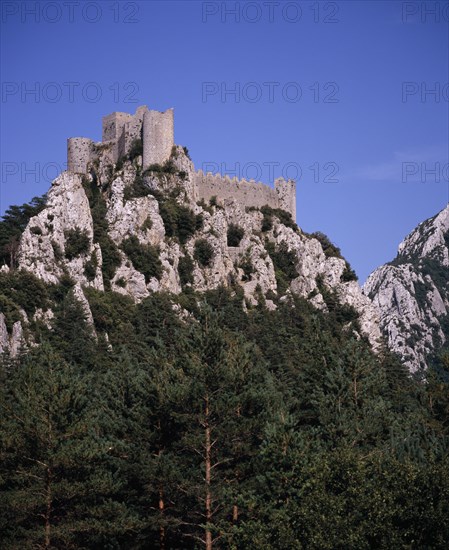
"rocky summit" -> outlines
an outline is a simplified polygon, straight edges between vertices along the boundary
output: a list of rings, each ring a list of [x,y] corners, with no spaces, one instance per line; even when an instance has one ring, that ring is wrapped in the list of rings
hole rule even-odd
[[[399,355],[410,371],[415,372],[426,369],[429,361],[447,342],[448,335],[449,291],[449,205],[437,215],[419,224],[400,244],[396,258],[391,262],[378,268],[370,275],[363,288],[364,292],[379,309],[381,327],[390,348]]]
[[[160,113],[142,106],[133,115],[114,113],[103,118],[103,140],[97,144],[87,138],[69,138],[68,143],[68,169],[54,180],[42,206],[25,224],[18,246],[7,263],[21,272],[30,273],[49,286],[70,280],[76,300],[82,303],[88,322],[94,323],[85,289],[116,292],[138,303],[155,292],[165,292],[173,296],[206,292],[223,286],[241,293],[245,309],[261,304],[272,310],[293,295],[304,298],[323,312],[339,307],[350,332],[368,340],[376,352],[385,341],[412,373],[422,371],[447,341],[449,292],[448,279],[449,207],[420,225],[400,244],[397,258],[371,273],[362,290],[353,271],[338,249],[321,233],[307,234],[296,225],[296,182],[278,179],[273,187],[252,181],[239,180],[195,170],[187,149],[174,143],[173,110]],[[53,314],[51,303],[27,313],[23,307],[11,315],[5,306],[0,316],[0,347],[14,355],[33,340],[28,325],[38,319],[51,328]],[[188,314],[180,307],[180,316]]]
[[[347,312],[349,330],[369,340],[374,349],[378,349],[381,336],[376,308],[362,291],[354,273],[337,248],[322,234],[306,234],[296,225],[291,200],[294,195],[294,182],[276,181],[276,190],[255,182],[241,182],[196,172],[185,147],[173,145],[169,156],[160,164],[143,165],[142,140],[134,139],[118,158],[112,160],[107,148],[120,138],[89,146],[96,151],[81,167],[64,172],[53,181],[43,209],[30,219],[20,239],[16,263],[19,270],[30,272],[47,284],[56,284],[68,278],[73,282],[77,299],[83,303],[88,320],[92,318],[84,289],[109,290],[131,297],[136,303],[155,292],[162,291],[177,295],[186,292],[202,292],[224,286],[242,290],[245,307],[251,307],[262,302],[270,309],[275,309],[280,300],[288,300],[289,295],[296,294],[310,301],[315,307],[325,311],[337,304]],[[24,327],[30,320],[22,310],[22,318],[16,322],[14,342],[8,334],[3,317],[0,327],[2,349],[17,352]],[[36,314],[51,324],[52,311],[40,311]],[[208,180],[207,195],[201,192],[201,182]],[[234,182],[239,191],[233,198],[229,190]],[[263,197],[268,197],[272,204],[263,204]]]

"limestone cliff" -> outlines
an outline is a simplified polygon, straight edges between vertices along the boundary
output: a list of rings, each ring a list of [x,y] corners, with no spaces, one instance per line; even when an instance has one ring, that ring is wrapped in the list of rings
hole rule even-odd
[[[221,286],[242,287],[248,308],[262,300],[270,308],[275,308],[277,300],[285,300],[291,292],[310,300],[317,307],[326,310],[329,306],[329,297],[358,314],[357,322],[349,325],[362,336],[367,337],[375,349],[379,345],[380,333],[376,311],[353,277],[347,277],[348,265],[340,256],[326,254],[320,240],[301,231],[287,212],[267,207],[246,207],[233,198],[212,198],[207,203],[195,194],[195,169],[182,147],[174,147],[169,162],[143,172],[141,155],[125,159],[108,169],[100,163],[91,166],[88,176],[65,172],[55,179],[48,193],[47,205],[39,214],[31,219],[21,238],[18,268],[32,272],[47,283],[54,283],[68,276],[76,283],[77,293],[84,287],[111,290],[127,295],[137,302],[156,291],[166,291],[176,295],[189,289],[200,292]]]
[[[423,222],[405,238],[399,246],[397,257],[391,263],[381,266],[370,275],[363,288],[364,292],[379,309],[381,327],[391,349],[400,355],[409,369],[414,372],[426,368],[428,358],[448,340],[449,285],[449,205],[437,215]]]

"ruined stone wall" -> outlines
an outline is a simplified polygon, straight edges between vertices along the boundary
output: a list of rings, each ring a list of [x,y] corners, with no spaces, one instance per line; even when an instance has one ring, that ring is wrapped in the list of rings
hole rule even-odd
[[[88,162],[98,159],[104,164],[113,164],[117,162],[119,158],[128,153],[134,141],[142,138],[142,129],[144,113],[148,111],[147,106],[142,106],[137,109],[135,116],[127,113],[115,112],[102,118],[102,142],[94,143],[89,138],[69,138],[68,143],[68,148],[67,161],[69,171],[81,173],[86,173]]]
[[[135,140],[143,139],[143,121],[144,115],[149,109],[145,106],[140,106],[137,110],[135,115],[130,120],[125,123],[119,142],[119,156],[127,154],[130,150]]]
[[[127,113],[115,112],[102,118],[102,142],[104,143],[111,142],[112,148],[113,162],[117,162],[118,158],[124,154],[125,148],[125,141],[123,137],[125,126],[132,121],[133,116]]]
[[[115,161],[116,149],[114,141],[109,141],[104,143],[102,142],[98,142],[94,143],[94,148],[93,153],[91,159],[93,161],[98,160],[97,170],[99,168],[101,174],[105,175],[108,173],[108,169]]]
[[[281,209],[291,213],[293,219],[296,223],[296,183],[292,180],[288,180],[288,181],[283,178],[279,178],[275,180],[275,189],[278,196],[279,206]]]
[[[88,164],[92,159],[94,148],[94,144],[92,140],[88,138],[77,137],[67,139],[67,169],[72,172],[77,173],[86,173]]]
[[[199,200],[204,199],[207,203],[214,195],[219,199],[233,199],[237,201],[242,205],[246,207],[255,207],[260,208],[267,205],[273,208],[281,208],[291,213],[294,219],[296,219],[296,202],[295,183],[291,181],[287,182],[281,178],[276,181],[274,189],[260,182],[241,180],[218,174],[204,173],[200,170],[194,174],[194,183]]]
[[[234,199],[243,205],[248,206],[261,207],[265,205],[269,205],[273,208],[279,208],[278,197],[275,190],[268,186],[253,180],[249,181],[232,178],[218,174],[204,173],[201,170],[195,173],[195,181],[198,191],[198,195],[199,199],[204,199],[207,203],[213,195],[220,199]]]
[[[174,143],[174,113],[172,108],[164,112],[146,110],[143,117],[143,165],[144,169],[153,164],[162,164],[169,159]]]
[[[126,123],[132,121],[133,115],[126,113],[119,112],[115,112],[102,118],[102,141],[105,142],[111,140],[115,140],[119,138],[122,133],[124,127]]]

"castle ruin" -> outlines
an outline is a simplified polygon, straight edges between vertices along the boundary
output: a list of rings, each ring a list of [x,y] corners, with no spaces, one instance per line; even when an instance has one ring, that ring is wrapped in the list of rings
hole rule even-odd
[[[127,155],[137,140],[142,140],[142,166],[143,170],[155,164],[162,165],[170,159],[174,142],[174,113],[172,108],[162,112],[150,110],[145,106],[140,106],[134,115],[117,111],[102,118],[102,142],[95,143],[90,138],[78,137],[68,139],[67,161],[68,171],[85,174],[89,169],[89,164],[102,157],[103,163],[116,164],[119,159]],[[196,198],[208,201],[214,196],[220,199],[234,199],[246,207],[261,207],[267,205],[275,209],[279,208],[290,213],[296,222],[296,186],[294,181],[278,178],[274,183],[274,188],[260,182],[240,180],[219,174],[204,173],[200,170],[193,173],[193,181]]]
[[[142,140],[143,150],[143,169],[147,168],[152,164],[162,164],[169,159],[174,143],[174,127],[173,108],[163,112],[150,110],[145,106],[140,106],[134,115],[120,112],[115,112],[104,117],[102,123],[102,142],[95,143],[90,139],[82,137],[68,138],[67,164],[69,172],[86,173],[88,168],[88,164],[98,159],[100,155],[112,164],[116,164],[119,159],[129,153],[131,148],[136,140]]]

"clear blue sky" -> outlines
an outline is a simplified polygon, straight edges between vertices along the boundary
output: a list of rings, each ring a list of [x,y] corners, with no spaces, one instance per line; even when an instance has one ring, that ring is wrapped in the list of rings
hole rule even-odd
[[[57,170],[65,166],[67,136],[84,136],[101,140],[101,117],[114,111],[134,112],[141,103],[158,110],[175,107],[175,142],[188,146],[197,169],[210,162],[227,174],[240,167],[240,173],[266,182],[283,172],[292,177],[301,168],[297,189],[297,219],[304,231],[324,231],[340,247],[363,281],[376,266],[394,257],[398,243],[419,222],[441,210],[448,202],[448,24],[447,2],[346,1],[342,2],[206,2],[186,1],[108,2],[15,2],[2,1],[1,44],[1,211],[45,192]]]

